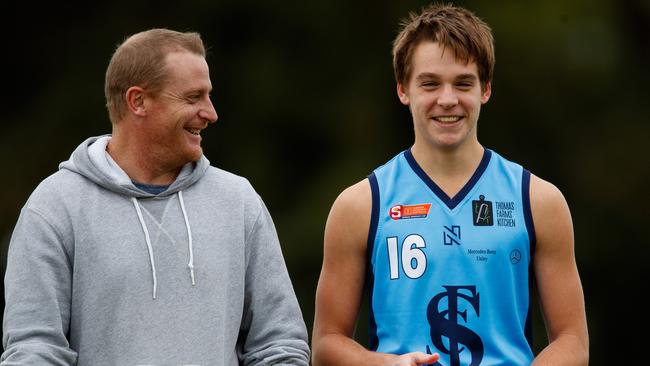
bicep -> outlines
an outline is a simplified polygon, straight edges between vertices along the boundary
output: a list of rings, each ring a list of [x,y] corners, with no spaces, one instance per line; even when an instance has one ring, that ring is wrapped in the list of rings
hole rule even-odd
[[[362,296],[366,269],[366,245],[370,216],[370,196],[362,192],[355,192],[357,196],[352,199],[346,199],[344,192],[333,206],[327,221],[324,239],[324,253],[323,264],[316,294],[316,317],[314,327],[315,336],[333,333],[341,334],[351,337],[354,330]]]
[[[575,259],[573,226],[570,211],[566,201],[559,190],[554,186],[535,177],[531,182],[531,206],[535,223],[537,244],[534,261],[535,274],[542,308],[550,340],[566,332],[579,333],[586,332],[586,322],[584,314],[584,297]]]

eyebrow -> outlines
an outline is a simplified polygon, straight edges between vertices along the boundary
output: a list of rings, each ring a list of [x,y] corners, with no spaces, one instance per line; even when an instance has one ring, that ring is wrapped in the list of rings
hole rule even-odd
[[[209,89],[200,87],[196,87],[187,90],[183,92],[184,95],[197,94],[210,94],[212,90],[213,89]]]
[[[458,75],[456,79],[458,80],[477,81],[478,79],[478,78],[475,74],[467,73],[466,74],[462,74]]]
[[[439,74],[426,72],[419,74],[416,78],[416,80],[420,81],[430,79],[439,79],[441,78]],[[475,74],[469,73],[464,73],[456,76],[455,80],[461,80],[474,81],[478,80],[478,78]]]

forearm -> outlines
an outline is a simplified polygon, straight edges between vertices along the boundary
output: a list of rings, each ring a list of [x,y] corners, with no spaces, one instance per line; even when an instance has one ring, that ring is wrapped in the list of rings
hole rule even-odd
[[[314,343],[312,349],[313,355],[312,360],[313,366],[371,366],[392,365],[398,356],[394,355],[369,351],[350,338],[339,334],[329,334],[318,338]]]
[[[242,339],[243,344],[240,360],[245,364],[258,365],[252,360],[262,360],[264,364],[270,360],[279,365],[307,366],[309,361],[308,335],[298,302],[292,289],[291,282],[284,268],[279,266],[272,270],[274,266],[266,265],[264,276],[258,276],[259,281],[252,281],[248,283],[247,297],[249,300],[246,305],[241,330],[247,335]]]
[[[575,335],[569,334],[563,334],[558,337],[542,350],[532,363],[533,366],[544,366],[548,365],[557,366],[569,366],[588,365],[589,357],[588,342]]]
[[[9,247],[5,277],[5,306],[3,324],[3,344],[5,351],[1,357],[2,365],[72,365],[76,363],[77,353],[71,349],[66,335],[69,331],[70,317],[71,267],[67,259],[63,245],[53,227],[37,212],[26,209],[21,215],[14,231]]]
[[[299,366],[308,366],[310,356],[307,330],[302,315],[282,254],[280,245],[269,212],[263,207],[261,212],[247,242],[248,260],[244,288],[246,292],[241,332],[244,334],[240,357],[242,364],[252,365],[271,364]]]

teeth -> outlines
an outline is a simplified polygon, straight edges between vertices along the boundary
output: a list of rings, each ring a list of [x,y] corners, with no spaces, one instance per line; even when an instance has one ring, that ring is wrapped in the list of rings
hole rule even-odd
[[[435,120],[442,122],[455,122],[461,119],[461,117],[459,116],[437,116],[439,117],[434,117]]]
[[[190,128],[186,128],[184,129],[191,133],[195,135],[200,135],[201,130],[200,129]]]

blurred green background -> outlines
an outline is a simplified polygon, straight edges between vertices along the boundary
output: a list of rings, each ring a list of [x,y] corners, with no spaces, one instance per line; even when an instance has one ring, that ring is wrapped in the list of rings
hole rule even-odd
[[[85,137],[111,132],[103,97],[103,74],[114,48],[125,36],[154,26],[200,32],[209,48],[214,103],[220,118],[204,135],[205,154],[213,164],[248,178],[268,205],[277,226],[287,263],[310,333],[313,321],[314,295],[321,264],[323,228],[333,199],[346,187],[364,178],[373,169],[413,143],[411,116],[396,97],[389,50],[401,18],[425,5],[427,1],[247,1],[191,0],[180,3],[117,0],[92,3],[49,2],[37,5],[26,1],[3,3],[3,85],[0,157],[4,173],[0,193],[0,256],[3,274],[8,242],[20,209],[37,183],[53,172]],[[591,365],[620,364],[645,359],[643,337],[633,335],[647,320],[646,301],[640,300],[648,288],[645,268],[650,257],[647,190],[650,180],[648,108],[650,75],[650,2],[646,0],[593,0],[457,1],[475,12],[492,26],[495,37],[497,60],[491,101],[483,108],[479,125],[479,141],[557,185],[564,193],[572,211],[575,228],[577,260],[585,292],[591,344]],[[535,347],[538,351],[546,342],[540,311],[535,312]],[[366,343],[364,312],[357,337]]]

